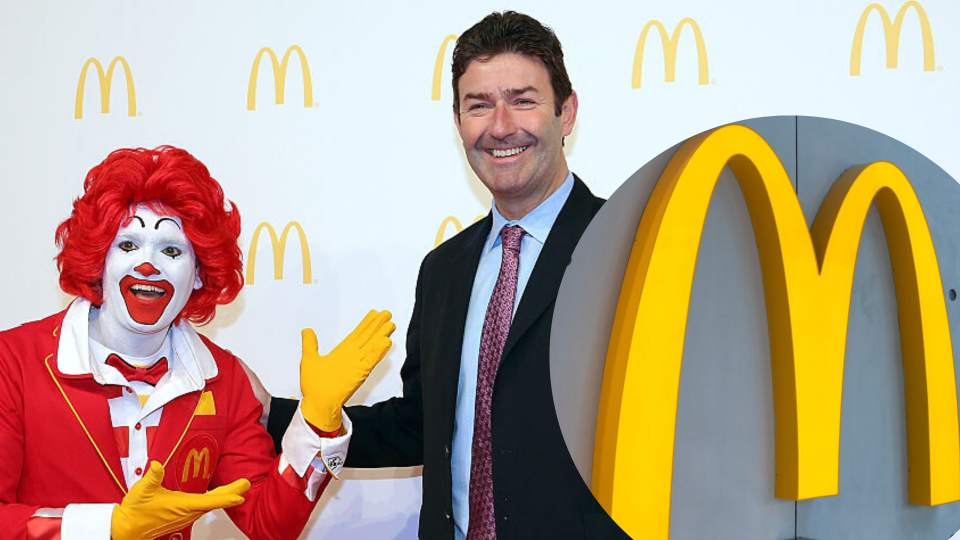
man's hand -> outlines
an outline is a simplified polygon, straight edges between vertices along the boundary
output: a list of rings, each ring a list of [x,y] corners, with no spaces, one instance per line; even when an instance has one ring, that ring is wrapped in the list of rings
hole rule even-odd
[[[306,421],[323,432],[334,432],[340,429],[342,421],[342,408],[345,403],[366,379],[373,368],[384,356],[392,344],[389,337],[397,326],[390,321],[391,315],[389,311],[370,311],[353,332],[326,356],[319,356],[317,337],[312,329],[303,329],[302,334],[303,351],[300,368],[300,383],[303,396],[301,411]]]
[[[113,512],[111,534],[112,540],[150,540],[181,529],[191,524],[208,511],[219,508],[228,508],[242,504],[244,500],[242,496],[250,487],[249,480],[241,479],[203,494],[187,493],[167,490],[161,486],[164,474],[163,466],[159,462],[153,461],[144,477],[137,481]]]

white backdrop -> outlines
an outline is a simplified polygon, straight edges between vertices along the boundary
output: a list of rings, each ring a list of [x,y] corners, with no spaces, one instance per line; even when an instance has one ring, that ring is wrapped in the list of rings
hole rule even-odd
[[[399,394],[404,338],[420,259],[433,248],[440,224],[450,215],[465,223],[488,211],[490,198],[468,167],[452,121],[449,66],[452,44],[445,50],[440,101],[430,99],[435,63],[445,36],[459,33],[491,11],[509,8],[530,14],[555,29],[565,48],[567,68],[581,102],[577,128],[565,146],[570,166],[604,197],[644,163],[668,147],[704,129],[750,117],[795,114],[835,118],[877,129],[917,149],[958,178],[960,157],[955,147],[960,69],[960,6],[948,0],[923,0],[934,49],[934,69],[925,72],[921,26],[914,8],[904,15],[897,69],[887,69],[882,17],[874,10],[864,32],[861,75],[850,75],[853,37],[868,0],[765,2],[757,0],[654,2],[483,1],[460,5],[430,0],[411,10],[395,2],[115,2],[5,2],[0,8],[0,216],[3,262],[0,266],[0,329],[60,311],[70,299],[57,289],[53,231],[69,212],[86,172],[115,148],[171,144],[188,149],[209,167],[243,215],[242,249],[247,257],[254,228],[267,221],[280,233],[289,221],[299,222],[308,241],[312,274],[304,284],[299,243],[295,229],[286,244],[284,279],[275,281],[269,235],[261,233],[254,282],[202,332],[248,361],[274,395],[297,395],[300,328],[316,327],[323,351],[337,343],[370,308],[391,309],[398,324],[393,350],[353,400],[368,404]],[[415,469],[349,472],[327,489],[304,538],[416,539],[420,479]],[[695,39],[687,26],[680,39],[675,82],[664,82],[664,57],[656,31],[651,31],[643,59],[643,88],[631,89],[635,50],[644,24],[659,19],[669,32],[686,16],[697,22],[706,48],[708,84],[699,84]],[[270,58],[262,56],[254,110],[246,108],[251,70],[257,51],[270,46],[280,58],[293,44],[302,48],[309,67],[312,104],[304,106],[304,79],[296,53],[288,63],[284,105],[276,105]],[[83,85],[82,119],[74,118],[80,71],[90,57],[107,66],[118,55],[131,67],[136,106],[132,117],[122,66],[113,73],[109,113],[100,112],[101,89],[93,66]],[[222,514],[213,514],[196,529],[198,539],[242,537]],[[892,20],[903,3],[883,4]]]

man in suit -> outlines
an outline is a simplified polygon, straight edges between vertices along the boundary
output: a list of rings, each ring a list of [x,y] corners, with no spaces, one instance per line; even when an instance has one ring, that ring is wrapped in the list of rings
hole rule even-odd
[[[75,201],[72,215],[57,228],[61,288],[79,297],[63,312],[0,333],[0,532],[0,540],[116,540],[189,539],[192,522],[213,508],[223,508],[244,533],[254,538],[295,539],[302,530],[326,484],[341,468],[350,436],[350,419],[341,416],[342,405],[389,348],[389,313],[371,313],[353,334],[321,361],[312,331],[304,331],[307,347],[301,367],[303,402],[295,413],[278,458],[259,420],[262,410],[236,357],[198,334],[189,322],[206,323],[214,317],[216,305],[232,302],[242,287],[241,253],[237,245],[241,217],[203,165],[185,151],[170,147],[118,150],[87,174],[84,195]]]
[[[603,203],[568,168],[563,151],[563,139],[573,131],[579,102],[564,67],[561,46],[554,33],[529,16],[513,12],[493,13],[461,34],[453,54],[453,115],[470,165],[494,197],[492,212],[428,254],[420,267],[414,308],[406,339],[406,359],[401,371],[404,395],[370,406],[347,407],[355,429],[346,466],[356,467],[423,465],[423,500],[420,518],[420,538],[450,540],[626,538],[589,492],[569,457],[554,410],[549,377],[550,328],[559,285],[577,241]],[[296,402],[273,400],[270,422],[275,438],[283,430],[285,411]]]

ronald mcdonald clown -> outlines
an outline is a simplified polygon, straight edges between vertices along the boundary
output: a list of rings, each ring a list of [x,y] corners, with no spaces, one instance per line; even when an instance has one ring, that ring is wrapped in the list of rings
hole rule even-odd
[[[0,333],[0,540],[189,538],[192,523],[209,510],[222,507],[243,532],[253,538],[296,539],[327,482],[342,468],[350,435],[350,421],[340,409],[390,347],[390,313],[373,311],[331,354],[319,356],[314,332],[305,329],[301,375],[302,405],[283,441],[283,454],[275,456],[272,441],[258,420],[263,411],[237,358],[197,333],[189,322],[204,324],[214,317],[216,305],[232,302],[242,287],[239,213],[201,163],[181,149],[162,147],[155,149],[118,150],[87,174],[83,196],[74,202],[72,215],[56,229],[61,289],[78,297],[64,312]]]

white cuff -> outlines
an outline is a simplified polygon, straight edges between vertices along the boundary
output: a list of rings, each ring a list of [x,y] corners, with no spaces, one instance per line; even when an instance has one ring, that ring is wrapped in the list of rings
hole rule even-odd
[[[319,455],[325,467],[336,478],[344,464],[350,439],[352,435],[352,423],[345,411],[341,414],[344,434],[330,438],[319,436],[303,417],[299,406],[283,438],[282,445],[283,454],[286,460],[298,475],[303,477],[315,458]]]
[[[116,504],[110,503],[108,504],[69,504],[64,508],[61,526],[61,540],[111,540],[112,516]]]

